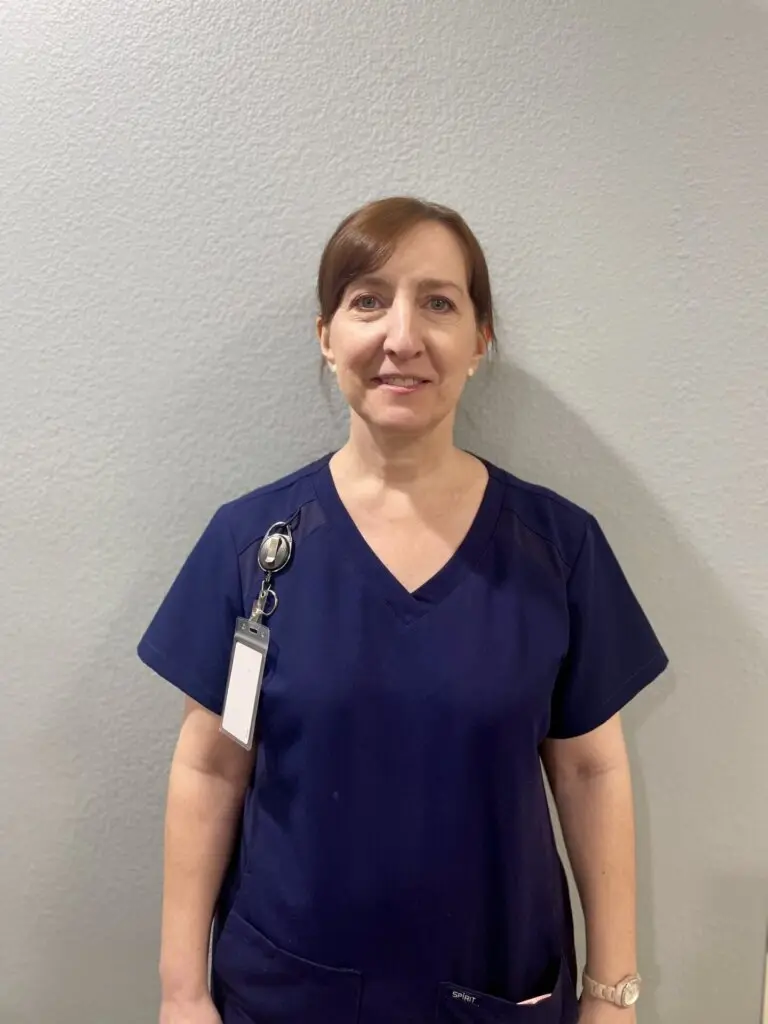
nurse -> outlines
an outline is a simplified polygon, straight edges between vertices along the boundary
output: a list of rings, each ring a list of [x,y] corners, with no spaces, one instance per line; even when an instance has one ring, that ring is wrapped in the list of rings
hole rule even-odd
[[[344,219],[328,242],[319,265],[317,330],[323,356],[350,408],[350,431],[343,448],[217,509],[138,644],[143,661],[187,696],[171,770],[166,821],[161,965],[163,1024],[633,1024],[640,986],[635,944],[634,840],[631,783],[619,711],[666,668],[667,659],[595,518],[568,500],[456,447],[453,424],[464,387],[495,341],[491,288],[482,249],[461,217],[449,209],[407,197],[371,202]],[[569,897],[548,811],[542,767],[551,784],[587,925],[587,971],[577,977]],[[210,979],[207,954],[214,921]]]

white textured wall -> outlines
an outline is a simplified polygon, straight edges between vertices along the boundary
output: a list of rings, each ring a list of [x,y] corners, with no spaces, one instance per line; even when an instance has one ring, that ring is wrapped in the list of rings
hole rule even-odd
[[[257,2],[6,0],[0,6],[0,682],[0,1021],[4,1024],[137,1024],[154,1018],[162,803],[180,701],[133,659],[134,643],[214,506],[321,453],[341,438],[342,418],[319,387],[312,334],[313,278],[322,243],[341,215],[371,197],[403,190],[455,204],[487,246],[501,314],[502,361],[473,382],[461,439],[518,472],[560,489],[599,514],[672,656],[674,671],[626,716],[637,778],[642,896],[642,965],[649,984],[641,1024],[757,1021],[768,877],[766,794],[767,490],[768,5],[764,2],[467,0],[261,0]]]

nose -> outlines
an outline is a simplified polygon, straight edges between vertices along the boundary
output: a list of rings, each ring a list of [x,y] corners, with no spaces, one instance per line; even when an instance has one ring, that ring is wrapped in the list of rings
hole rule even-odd
[[[386,352],[402,360],[410,359],[420,354],[424,348],[418,311],[410,300],[403,298],[392,303],[388,319],[386,336],[384,347]]]

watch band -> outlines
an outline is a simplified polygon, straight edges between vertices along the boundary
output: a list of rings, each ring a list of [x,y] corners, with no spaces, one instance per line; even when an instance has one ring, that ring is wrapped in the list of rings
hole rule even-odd
[[[626,1008],[635,1005],[640,995],[641,978],[637,974],[627,976],[615,985],[605,985],[594,980],[584,970],[583,975],[583,988],[594,998],[608,1002],[622,1008]]]

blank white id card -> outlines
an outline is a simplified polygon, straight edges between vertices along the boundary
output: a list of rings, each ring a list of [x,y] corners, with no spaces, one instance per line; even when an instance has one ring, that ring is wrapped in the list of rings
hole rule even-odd
[[[220,730],[249,751],[253,744],[258,707],[269,641],[269,631],[266,626],[251,623],[248,619],[238,618],[234,637]]]

